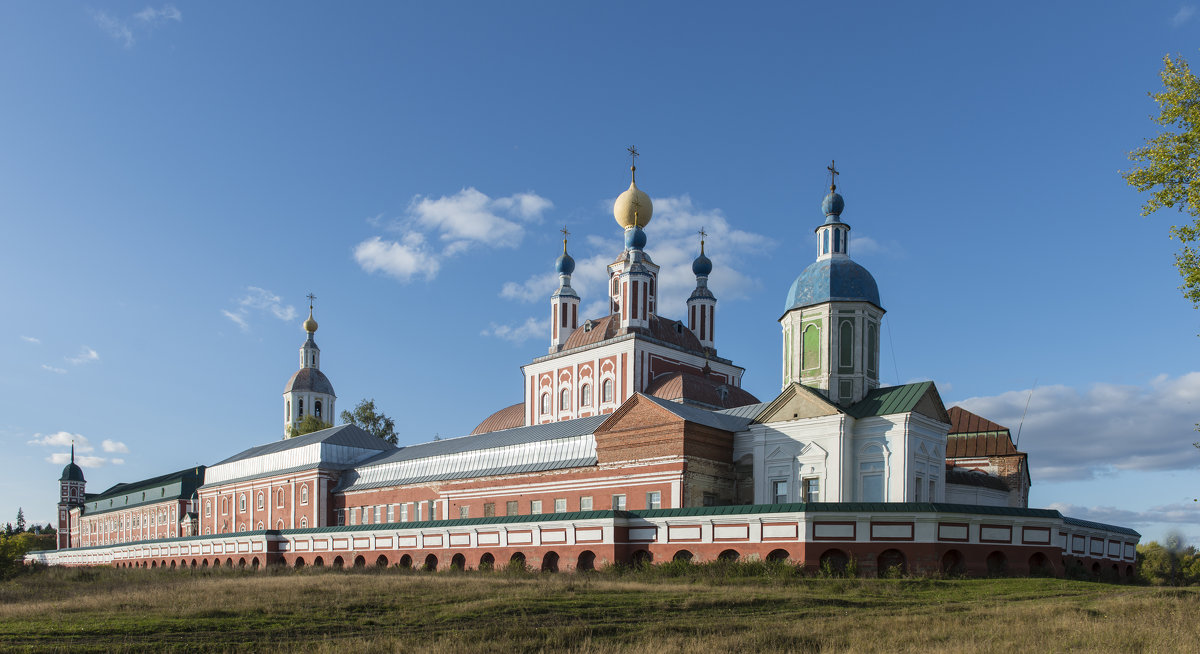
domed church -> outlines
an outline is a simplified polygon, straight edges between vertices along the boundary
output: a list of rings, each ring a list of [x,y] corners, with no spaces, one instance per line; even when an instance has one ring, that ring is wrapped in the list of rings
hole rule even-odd
[[[1132,576],[1138,532],[1027,507],[1030,479],[1027,455],[1017,450],[1007,428],[955,406],[947,411],[933,381],[881,388],[879,379],[881,296],[874,276],[851,258],[851,237],[833,165],[816,232],[816,256],[788,288],[783,308],[781,391],[762,401],[740,387],[745,370],[717,353],[717,296],[707,283],[715,265],[702,238],[691,269],[696,285],[682,307],[661,306],[652,247],[653,199],[636,184],[636,164],[612,211],[623,236],[608,270],[607,315],[581,318],[566,230],[555,268],[560,284],[550,297],[549,353],[524,364],[519,402],[491,413],[465,436],[396,447],[351,424],[289,438],[290,428],[309,415],[333,422],[337,395],[321,368],[311,294],[299,367],[284,387],[284,439],[272,439],[212,464],[86,494],[82,470],[72,462],[60,477],[60,550],[29,554],[29,560],[53,564],[134,566],[393,565],[430,568],[484,568],[515,561],[550,571],[591,568],[607,563],[744,558],[788,559],[814,569],[855,561],[867,573],[893,567],[950,573],[1064,573],[1070,568]]]

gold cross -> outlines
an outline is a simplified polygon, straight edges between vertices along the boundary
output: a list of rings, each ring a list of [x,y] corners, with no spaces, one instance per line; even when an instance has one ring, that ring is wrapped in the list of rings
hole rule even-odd
[[[312,310],[313,306],[313,302],[316,298],[316,296],[310,292],[306,297],[310,300],[310,311]]]
[[[834,160],[831,160],[831,165],[826,168],[830,173],[830,190],[832,191],[836,190],[836,176],[840,174],[836,169]]]

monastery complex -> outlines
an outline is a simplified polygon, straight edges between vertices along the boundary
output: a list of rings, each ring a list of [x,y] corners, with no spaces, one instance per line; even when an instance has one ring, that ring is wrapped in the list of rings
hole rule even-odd
[[[853,559],[865,574],[894,569],[955,574],[1090,574],[1124,578],[1133,575],[1137,531],[1074,519],[1053,510],[1028,508],[1029,464],[1005,427],[958,407],[945,408],[933,381],[881,388],[879,382],[880,326],[885,310],[874,276],[850,257],[850,225],[842,220],[844,201],[832,182],[815,228],[816,256],[787,290],[781,316],[781,388],[775,398],[756,398],[741,387],[744,369],[719,354],[717,297],[707,284],[713,267],[702,240],[692,267],[696,286],[682,308],[658,305],[658,268],[651,256],[653,204],[634,179],[613,205],[624,239],[608,268],[608,316],[580,317],[580,296],[570,285],[575,266],[565,239],[556,266],[560,286],[550,297],[549,352],[523,365],[522,401],[482,418],[472,434],[399,448],[351,424],[287,439],[288,429],[310,414],[332,423],[337,395],[322,367],[311,303],[297,369],[283,390],[283,435],[214,463],[87,493],[83,471],[72,460],[60,478],[58,550],[29,553],[27,560],[50,564],[148,567],[397,565],[435,569],[500,567],[514,561],[547,571],[590,569],[605,564],[742,558],[785,559],[812,569],[841,570]]]

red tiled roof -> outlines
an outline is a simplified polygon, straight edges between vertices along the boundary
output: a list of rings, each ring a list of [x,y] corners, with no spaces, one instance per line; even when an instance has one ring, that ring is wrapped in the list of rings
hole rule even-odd
[[[1009,432],[1008,428],[993,422],[959,407],[955,406],[949,409],[948,413],[951,419],[951,427],[949,434],[953,435],[958,434],[989,432]]]
[[[713,408],[726,409],[759,403],[758,399],[742,388],[720,383],[702,376],[679,372],[659,376],[644,392],[648,395],[670,401],[682,401],[686,404],[698,404]]]
[[[644,333],[651,337],[685,349],[690,351],[701,352],[702,348],[699,341],[693,332],[680,322],[655,315],[651,316],[649,328],[624,331],[620,329],[619,315],[614,314],[598,319],[588,320],[575,330],[568,338],[563,347],[565,350],[601,342],[626,333]]]
[[[505,429],[524,426],[524,403],[517,403],[493,413],[476,427],[470,434],[475,435]]]

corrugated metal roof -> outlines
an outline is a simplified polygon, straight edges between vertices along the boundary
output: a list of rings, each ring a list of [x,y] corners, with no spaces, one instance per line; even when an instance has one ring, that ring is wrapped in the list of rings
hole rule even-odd
[[[955,406],[948,409],[948,414],[951,419],[950,435],[960,434],[1009,432],[1009,429],[960,407]]]
[[[537,425],[518,427],[475,435],[471,435],[422,443],[403,447],[393,452],[386,453],[362,463],[359,468],[400,461],[478,450],[591,434],[609,416],[607,414]]]
[[[771,402],[761,402],[759,403],[746,405],[744,406],[716,411],[718,413],[739,418],[743,418],[751,421],[768,406]]]
[[[202,483],[205,466],[196,466],[184,470],[139,481],[116,484],[102,493],[95,495],[86,495],[82,511],[87,515],[94,515],[172,500],[188,499]],[[141,499],[141,495],[150,494],[146,499]],[[165,493],[170,489],[170,494]]]
[[[250,448],[217,463],[213,467],[265,455],[302,447],[316,443],[331,444],[363,449],[392,450],[394,446],[379,438],[352,424],[346,424],[292,438],[276,441]]]
[[[678,403],[646,395],[641,396],[666,409],[686,421],[732,432],[743,431],[751,421],[751,419],[708,410],[701,408]]]
[[[949,459],[1007,455],[1017,455],[1022,453],[1017,451],[1006,431],[1001,433],[985,433],[956,435],[951,433],[947,439],[946,457]]]
[[[856,418],[890,415],[911,412],[933,384],[929,381],[904,385],[872,389],[864,398],[847,409],[847,413]]]

